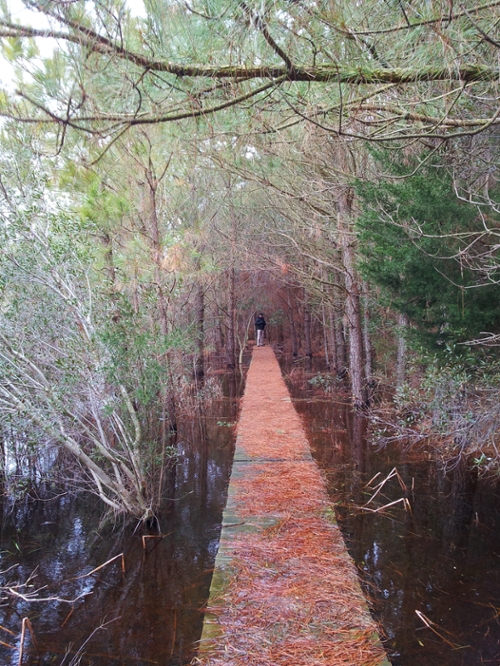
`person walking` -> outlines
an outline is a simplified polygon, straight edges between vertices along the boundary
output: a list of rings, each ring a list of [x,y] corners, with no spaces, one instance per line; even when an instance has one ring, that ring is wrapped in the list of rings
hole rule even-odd
[[[257,346],[264,346],[264,331],[266,326],[266,322],[264,318],[263,313],[259,313],[259,314],[255,321],[256,335],[256,342]]]

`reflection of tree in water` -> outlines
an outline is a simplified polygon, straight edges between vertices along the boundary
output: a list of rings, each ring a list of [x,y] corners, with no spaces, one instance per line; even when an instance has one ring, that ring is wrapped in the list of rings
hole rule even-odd
[[[299,381],[300,388],[292,389],[297,408],[303,416],[314,455],[324,472],[348,548],[361,573],[376,616],[386,636],[386,646],[393,666],[475,666],[500,663],[500,627],[496,617],[500,604],[500,482],[491,483],[478,478],[476,470],[464,459],[447,471],[436,461],[430,460],[425,452],[414,454],[393,448],[378,451],[367,439],[362,418],[346,411],[341,396],[337,404],[314,389],[305,382]],[[405,482],[412,511],[406,511],[398,505],[380,514],[368,513],[355,509],[367,502],[371,494],[366,484],[379,472],[374,484],[385,478],[395,466]],[[380,506],[403,497],[405,493],[395,478],[386,484],[380,498]],[[421,618],[426,617],[432,629]]]
[[[443,482],[444,487],[443,492],[444,513],[448,515],[448,520],[444,523],[443,540],[449,546],[450,550],[458,549],[464,551],[468,549],[469,535],[474,513],[474,500],[477,487],[478,476],[477,467],[471,467],[471,461],[461,457],[449,475],[439,475],[438,479]]]
[[[16,562],[21,561],[16,577],[25,581],[38,566],[36,586],[48,585],[44,595],[56,593],[59,597],[73,598],[82,592],[92,592],[72,606],[54,602],[36,605],[18,602],[0,608],[0,624],[18,633],[21,617],[30,616],[42,655],[48,663],[60,664],[69,645],[73,651],[65,664],[100,624],[109,623],[94,634],[85,648],[82,664],[105,665],[152,662],[170,666],[186,663],[192,653],[192,644],[200,637],[203,619],[201,610],[207,598],[218,542],[222,512],[231,465],[233,428],[217,425],[222,422],[233,423],[236,419],[240,380],[235,377],[225,383],[224,393],[232,397],[213,401],[210,411],[178,425],[178,445],[179,464],[165,476],[166,507],[160,518],[159,527],[164,537],[147,539],[143,549],[142,532],[132,523],[100,525],[100,505],[95,505],[90,497],[84,499],[65,494],[52,501],[25,501],[14,506],[3,504],[1,570]],[[123,551],[127,570],[122,574],[120,561],[115,562],[89,577],[74,580]],[[17,652],[0,646],[0,663],[17,663]],[[36,656],[31,641],[27,640],[26,644],[31,660]]]

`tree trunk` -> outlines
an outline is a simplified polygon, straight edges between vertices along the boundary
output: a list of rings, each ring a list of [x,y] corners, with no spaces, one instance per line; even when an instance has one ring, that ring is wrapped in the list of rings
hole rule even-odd
[[[163,285],[163,273],[161,265],[162,245],[158,214],[157,199],[157,191],[159,183],[151,168],[147,168],[146,173],[146,178],[149,188],[149,206],[148,215],[150,230],[150,244],[152,259],[154,266],[154,277],[157,295],[158,316],[161,334],[166,337],[169,331],[168,312],[168,302]],[[172,356],[172,349],[163,354],[160,358],[161,362],[166,368],[166,379],[161,389],[163,404],[169,416],[169,426],[172,431],[176,430],[177,411],[176,388],[174,381],[174,374],[171,370]]]
[[[307,295],[308,294],[304,293],[304,306],[303,310],[304,316],[304,329],[305,351],[306,356],[311,359],[313,355],[312,351],[311,336],[311,315],[307,299]]]
[[[322,301],[321,310],[322,315],[323,337],[324,353],[326,366],[329,368],[331,367],[330,361],[331,353],[329,337],[329,328],[327,325],[325,310],[325,305]]]
[[[370,333],[370,318],[368,286],[364,281],[362,285],[363,301],[363,343],[365,359],[365,377],[367,388],[368,389],[372,388],[374,383],[373,374],[373,350]]]
[[[111,318],[114,323],[118,322],[120,318],[120,310],[117,297],[118,291],[116,283],[116,269],[114,263],[113,243],[110,235],[107,231],[100,236],[104,246],[104,268],[109,288],[108,291],[111,303]]]
[[[204,375],[205,334],[205,295],[203,285],[197,283],[195,297],[196,336],[196,355],[194,365],[194,373],[196,378],[201,379]]]
[[[288,315],[289,321],[292,352],[293,357],[298,357],[298,346],[295,322],[293,314],[292,304],[290,290],[288,287],[287,292]]]
[[[396,387],[401,388],[406,380],[407,364],[407,349],[406,330],[408,326],[408,317],[404,314],[398,314],[398,325],[397,332],[398,336],[397,343],[396,379]]]
[[[226,348],[226,363],[228,368],[234,368],[236,364],[235,341],[236,300],[235,297],[235,270],[232,265],[228,270],[228,304],[227,325]]]
[[[330,312],[330,316],[332,324],[332,334],[334,342],[335,354],[335,367],[338,378],[342,378],[347,374],[346,353],[346,342],[343,322],[344,318],[343,314],[345,309],[345,298],[343,298],[343,285],[338,284],[340,278],[336,277],[332,304]]]
[[[223,316],[220,312],[219,307],[218,310],[219,313],[214,327],[214,342],[215,350],[217,354],[221,354],[225,346],[224,341],[224,335],[222,321],[222,316]]]
[[[166,336],[168,332],[168,314],[167,301],[163,287],[163,283],[161,265],[161,236],[159,228],[156,195],[158,183],[156,178],[150,169],[147,170],[147,180],[149,187],[149,214],[151,234],[151,241],[152,257],[155,268],[155,281],[158,297],[159,318],[162,335]]]
[[[342,249],[342,255],[346,292],[346,313],[349,338],[349,368],[352,397],[354,406],[359,408],[366,404],[367,397],[364,379],[363,354],[363,344],[360,305],[360,291],[359,280],[355,269],[354,250],[355,241],[351,225],[352,188],[344,188],[339,198],[338,207],[339,242]]]

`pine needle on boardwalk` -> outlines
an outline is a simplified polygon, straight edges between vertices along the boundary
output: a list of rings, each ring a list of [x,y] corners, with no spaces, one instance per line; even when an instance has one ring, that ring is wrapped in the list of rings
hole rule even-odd
[[[224,530],[223,539],[225,558],[229,560],[227,585],[218,596],[212,596],[208,611],[218,630],[211,638],[204,637],[202,649],[193,663],[209,666],[322,666],[378,666],[388,664],[359,586],[356,573],[336,524],[327,517],[330,506],[320,474],[310,455],[301,421],[291,403],[274,355],[269,348],[255,350],[248,378],[238,429],[238,441],[229,502],[233,525],[244,526]]]

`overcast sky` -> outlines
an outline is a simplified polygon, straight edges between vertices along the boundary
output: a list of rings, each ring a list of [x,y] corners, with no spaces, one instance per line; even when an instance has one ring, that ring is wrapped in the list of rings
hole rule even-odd
[[[47,19],[42,13],[26,9],[21,0],[6,0],[10,10],[12,19],[14,23],[18,22],[39,29],[49,28],[49,23]],[[0,55],[0,86],[9,89],[13,89],[13,75],[11,65]],[[131,12],[132,16],[145,16],[145,10],[143,0],[123,0]],[[47,57],[51,55],[55,44],[54,40],[41,38],[36,41],[42,57]]]

